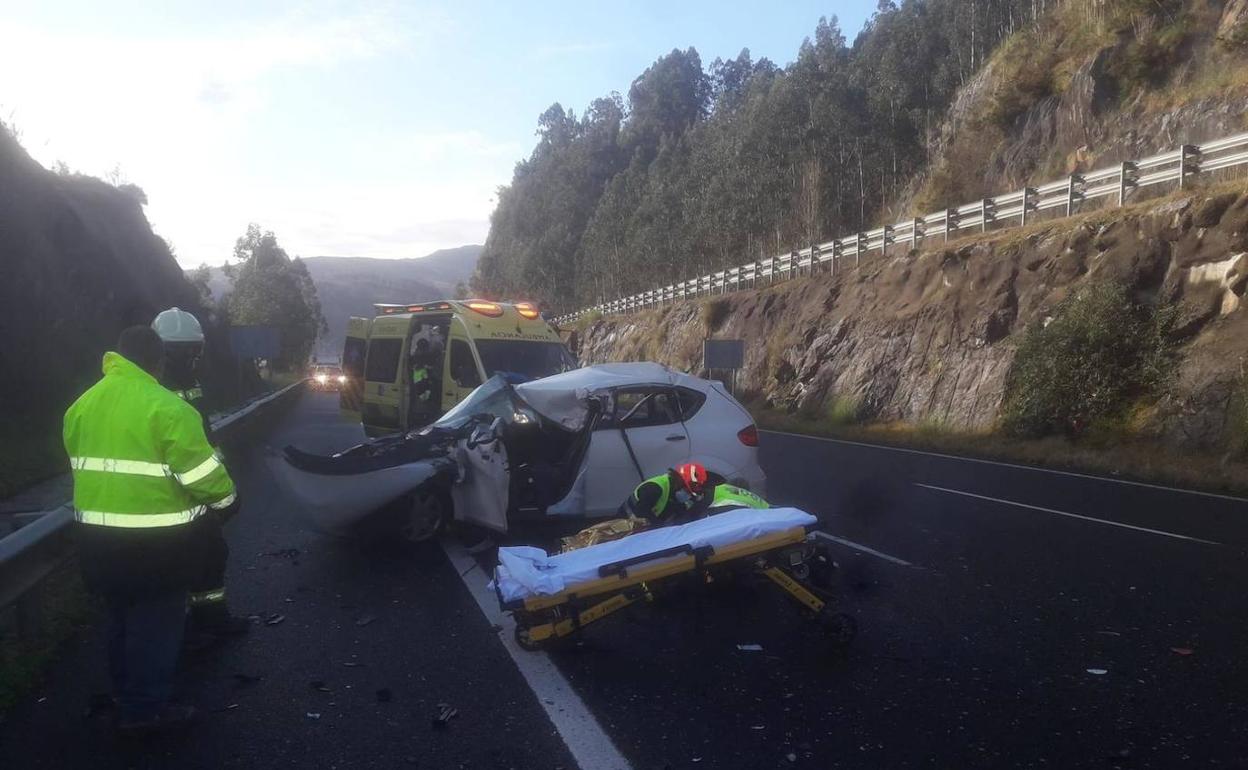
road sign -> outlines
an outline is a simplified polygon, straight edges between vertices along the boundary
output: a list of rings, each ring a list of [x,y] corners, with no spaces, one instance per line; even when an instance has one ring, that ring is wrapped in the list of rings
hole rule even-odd
[[[711,340],[704,341],[704,368],[709,370],[718,369],[739,369],[744,367],[744,340]]]
[[[267,326],[234,326],[229,329],[231,351],[237,359],[265,359],[274,360],[280,357],[280,332],[277,327]]]

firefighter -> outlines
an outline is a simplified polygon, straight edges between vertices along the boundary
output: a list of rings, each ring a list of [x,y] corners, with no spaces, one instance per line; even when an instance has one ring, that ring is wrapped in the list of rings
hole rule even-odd
[[[714,513],[740,508],[769,508],[768,502],[745,489],[724,483],[712,483],[704,466],[693,461],[642,482],[621,507],[621,515],[633,516],[662,524],[681,524]]]
[[[197,411],[158,383],[163,361],[162,339],[149,327],[128,327],[118,339],[117,350],[103,355],[103,377],[71,405],[64,416],[63,438],[73,477],[75,515],[80,561],[87,586],[104,597],[109,623],[109,667],[120,712],[118,726],[124,733],[144,733],[184,725],[195,716],[193,707],[171,705],[173,678],[184,628],[188,589],[195,577],[195,554],[201,545],[194,523],[206,517],[219,515],[237,506],[234,484],[219,457],[208,442]]]
[[[192,647],[203,648],[222,638],[246,633],[251,628],[248,619],[230,615],[226,598],[225,575],[229,549],[222,530],[227,516],[212,513],[197,520],[193,526],[199,535],[201,570],[198,578],[191,587],[188,621],[191,634],[188,641]],[[174,307],[157,314],[151,326],[162,339],[164,351],[164,369],[161,382],[200,414],[205,433],[211,438],[211,429],[197,372],[204,345],[204,335],[198,319],[192,314]]]

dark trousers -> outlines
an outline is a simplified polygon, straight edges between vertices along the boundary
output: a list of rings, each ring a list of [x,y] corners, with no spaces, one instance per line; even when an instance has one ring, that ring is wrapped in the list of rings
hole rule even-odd
[[[213,623],[226,614],[225,576],[229,550],[223,531],[223,523],[219,514],[210,512],[191,524],[195,529],[194,538],[197,559],[200,563],[195,578],[190,587],[190,606],[193,617],[198,622]]]
[[[156,715],[172,696],[174,676],[184,629],[187,596],[185,592],[165,592],[140,596],[117,594],[106,595],[109,627],[109,663],[115,697],[118,701],[123,720],[144,720]]]

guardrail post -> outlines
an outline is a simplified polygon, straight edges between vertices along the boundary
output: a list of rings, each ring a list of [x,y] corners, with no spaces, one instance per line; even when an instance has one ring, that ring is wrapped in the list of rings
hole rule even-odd
[[[990,199],[985,198],[980,201],[981,232],[986,233],[994,205]]]
[[[1184,144],[1180,149],[1178,187],[1181,191],[1184,187],[1185,176],[1189,173],[1194,173],[1198,172],[1198,168],[1200,153],[1199,149],[1192,145]],[[1189,163],[1189,155],[1192,159]]]
[[[950,231],[958,229],[958,215],[955,209],[945,209],[944,243],[948,244]]]
[[[1066,216],[1069,217],[1073,210],[1076,199],[1076,194],[1075,189],[1076,185],[1082,183],[1082,177],[1071,174],[1068,178],[1066,209]]]
[[[863,249],[863,233],[857,232],[855,238],[855,266],[857,269],[860,265],[862,249]]]
[[[911,226],[910,251],[916,251],[918,247],[918,242],[922,234],[921,230],[923,226],[923,220],[919,218],[913,218]]]
[[[1027,217],[1029,209],[1031,205],[1030,201],[1033,196],[1037,195],[1037,192],[1034,188],[1026,187],[1022,189],[1022,200],[1020,218],[1020,226],[1025,226],[1027,223]]]
[[[1124,205],[1128,187],[1135,187],[1134,178],[1137,168],[1134,163],[1128,161],[1120,164],[1119,173],[1119,181],[1118,204],[1120,206]]]
[[[893,228],[889,225],[885,225],[883,229],[881,249],[882,253],[881,257],[887,257],[887,251],[888,245],[892,242]]]

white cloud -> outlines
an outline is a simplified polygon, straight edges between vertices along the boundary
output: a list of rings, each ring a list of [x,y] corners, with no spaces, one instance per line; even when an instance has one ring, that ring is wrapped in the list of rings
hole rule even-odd
[[[493,194],[522,148],[495,141],[475,130],[405,134],[402,126],[379,129],[379,142],[361,147],[370,161],[360,168],[329,172],[314,186],[304,180],[270,179],[246,166],[246,150],[254,145],[257,118],[277,97],[272,80],[289,70],[311,79],[348,63],[404,54],[445,28],[445,19],[422,10],[418,25],[401,10],[361,10],[336,18],[289,16],[207,32],[189,30],[149,38],[70,33],[0,20],[0,72],[7,76],[0,90],[0,114],[13,116],[28,151],[46,166],[63,159],[75,170],[100,176],[116,166],[149,193],[147,213],[157,231],[173,242],[184,266],[223,260],[250,220],[274,230],[291,253],[354,253],[375,256],[415,256],[439,247],[484,238]],[[463,172],[450,179],[437,168],[451,158],[463,163]]]

